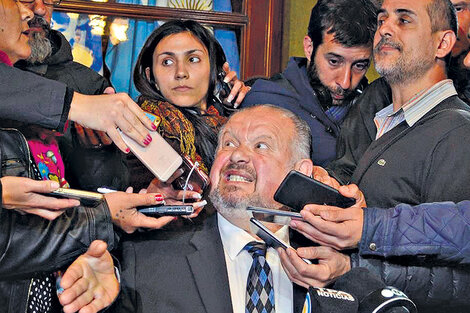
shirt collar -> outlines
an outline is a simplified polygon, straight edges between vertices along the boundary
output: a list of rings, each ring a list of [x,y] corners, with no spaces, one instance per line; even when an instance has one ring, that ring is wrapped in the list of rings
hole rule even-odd
[[[392,116],[396,116],[402,112],[404,113],[404,117],[408,125],[411,127],[426,114],[444,100],[457,94],[456,90],[451,79],[447,79],[439,82],[427,89],[421,91],[409,100],[398,110],[394,112],[393,109],[393,103],[376,113],[376,118],[383,118]]]
[[[232,261],[236,258],[246,245],[248,243],[254,240],[262,242],[262,240],[256,239],[244,230],[234,225],[224,218],[221,214],[217,213],[218,217],[218,223],[219,231],[224,249]],[[278,230],[275,234],[277,237],[287,243],[288,243],[288,226],[284,225],[283,227]]]

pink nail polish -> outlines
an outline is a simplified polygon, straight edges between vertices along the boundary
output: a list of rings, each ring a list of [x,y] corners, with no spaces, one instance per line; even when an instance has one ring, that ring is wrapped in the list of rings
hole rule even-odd
[[[126,151],[126,153],[130,153],[130,149],[128,148],[124,151]]]
[[[155,200],[158,202],[160,202],[164,201],[164,196],[161,194],[156,194],[155,196]]]
[[[148,145],[149,143],[147,139],[144,139],[143,142],[144,145]]]
[[[151,134],[147,135],[146,139],[147,139],[149,143],[152,141],[152,137],[149,135]]]
[[[157,126],[154,124],[152,124],[152,129],[155,130],[157,129]]]

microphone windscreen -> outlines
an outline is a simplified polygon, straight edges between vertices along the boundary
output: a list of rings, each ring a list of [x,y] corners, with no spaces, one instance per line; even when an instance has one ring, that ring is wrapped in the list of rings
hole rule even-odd
[[[357,299],[352,295],[346,292],[342,291],[323,288],[310,287],[306,297],[306,299],[302,313],[357,313],[359,304]]]
[[[377,276],[373,274],[365,268],[356,267],[358,268],[353,268],[348,272],[338,278],[333,284],[332,288],[354,294],[357,298],[360,301],[371,293],[386,286],[384,282]]]
[[[341,290],[353,294],[359,301],[358,313],[389,313],[394,311],[406,313],[411,312],[416,312],[416,306],[405,294],[396,288],[387,286],[379,277],[373,274],[368,270],[364,268],[354,268],[347,273],[337,279],[333,285],[333,289]]]

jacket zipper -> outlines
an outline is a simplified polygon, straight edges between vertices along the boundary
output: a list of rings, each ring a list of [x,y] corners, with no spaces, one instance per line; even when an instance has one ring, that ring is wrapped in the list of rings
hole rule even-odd
[[[27,295],[26,302],[25,313],[29,312],[28,311],[28,305],[31,292],[33,281],[33,279],[31,279],[29,285]]]

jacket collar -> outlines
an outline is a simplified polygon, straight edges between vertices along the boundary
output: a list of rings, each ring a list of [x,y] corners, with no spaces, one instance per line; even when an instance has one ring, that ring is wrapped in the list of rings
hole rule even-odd
[[[187,259],[201,298],[207,313],[232,312],[232,306],[224,252],[217,224],[217,215],[213,214],[207,218],[203,226],[202,230],[195,232],[191,240],[191,244],[195,247],[196,251],[188,255]]]

